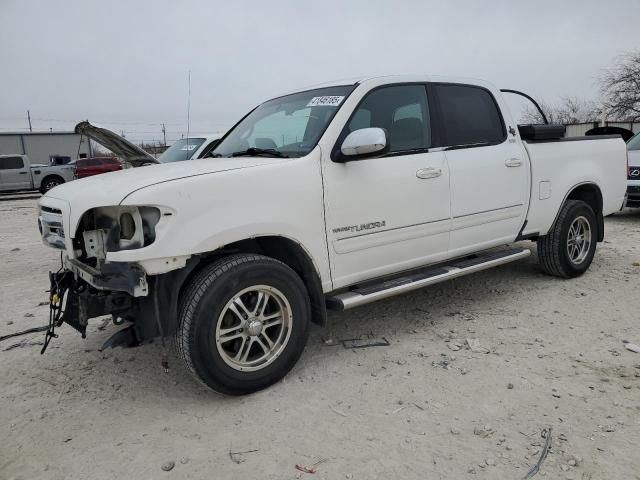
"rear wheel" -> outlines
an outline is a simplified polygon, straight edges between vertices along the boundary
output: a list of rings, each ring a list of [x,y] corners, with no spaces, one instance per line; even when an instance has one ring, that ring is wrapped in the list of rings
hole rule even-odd
[[[47,192],[53,188],[65,182],[59,177],[53,176],[50,177],[46,177],[41,183],[40,192],[43,194]]]
[[[298,360],[306,344],[309,328],[310,310],[309,299],[303,283],[296,273],[283,263],[261,255],[243,254],[226,257],[208,266],[190,282],[182,298],[179,312],[180,318],[176,342],[180,355],[194,375],[209,387],[221,393],[234,395],[250,393],[267,387],[284,377]]]
[[[565,278],[577,277],[582,274],[589,268],[595,253],[598,234],[596,216],[590,206],[583,201],[573,200],[568,200],[562,208],[554,225],[547,235],[539,238],[537,242],[539,259],[542,269],[549,274]]]

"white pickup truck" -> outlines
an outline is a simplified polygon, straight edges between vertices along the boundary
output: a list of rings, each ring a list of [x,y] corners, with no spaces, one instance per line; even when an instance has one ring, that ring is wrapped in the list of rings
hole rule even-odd
[[[517,240],[535,240],[542,270],[565,279],[585,273],[604,234],[603,216],[619,210],[624,202],[626,183],[625,143],[617,137],[562,138],[564,128],[550,125],[515,125],[499,90],[481,81],[416,76],[365,78],[355,83],[336,83],[275,98],[255,107],[224,136],[209,158],[122,171],[85,179],[55,189],[40,200],[40,227],[45,244],[64,250],[64,267],[51,277],[52,329],[66,322],[85,334],[88,319],[107,314],[130,325],[107,341],[105,346],[130,346],[175,334],[178,352],[196,377],[213,389],[229,394],[242,394],[265,388],[282,378],[298,360],[306,344],[310,323],[324,324],[327,308],[343,310],[529,256],[526,247],[504,247]]]
[[[74,168],[70,165],[51,166],[43,165],[32,165],[27,155],[14,154],[16,155],[0,155],[0,192],[5,193],[9,192],[37,190],[44,194],[51,189],[63,183],[70,181],[74,179]]]

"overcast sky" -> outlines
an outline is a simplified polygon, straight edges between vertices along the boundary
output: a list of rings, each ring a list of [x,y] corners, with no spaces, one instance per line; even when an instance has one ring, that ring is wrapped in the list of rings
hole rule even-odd
[[[191,68],[191,132],[202,133],[222,131],[259,102],[291,90],[336,79],[382,74],[424,73],[485,78],[500,87],[521,89],[553,103],[563,96],[597,97],[596,78],[618,55],[640,45],[640,0],[593,1],[589,0],[485,1],[366,0],[270,1],[203,1],[68,0],[62,1],[0,0],[0,130],[27,130],[26,110],[30,109],[34,130],[67,130],[84,118],[120,132],[137,141],[162,139],[160,123],[166,123],[169,141],[186,131],[188,72]]]

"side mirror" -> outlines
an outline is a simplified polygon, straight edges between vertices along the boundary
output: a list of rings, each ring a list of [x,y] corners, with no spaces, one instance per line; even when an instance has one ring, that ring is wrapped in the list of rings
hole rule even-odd
[[[346,137],[341,146],[341,153],[342,161],[347,161],[361,159],[376,154],[382,154],[388,151],[389,145],[387,131],[381,128],[374,127],[372,128],[365,128],[356,130],[352,132]]]

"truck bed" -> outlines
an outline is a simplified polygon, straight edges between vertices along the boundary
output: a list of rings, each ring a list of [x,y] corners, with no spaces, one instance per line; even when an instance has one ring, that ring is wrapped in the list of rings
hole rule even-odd
[[[531,172],[531,195],[527,223],[521,235],[546,234],[552,224],[567,194],[579,185],[592,183],[599,185],[602,196],[603,216],[619,211],[624,201],[626,186],[626,145],[619,136],[589,136],[557,139],[525,141],[524,146],[530,158]]]

